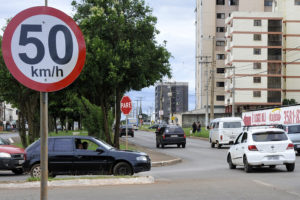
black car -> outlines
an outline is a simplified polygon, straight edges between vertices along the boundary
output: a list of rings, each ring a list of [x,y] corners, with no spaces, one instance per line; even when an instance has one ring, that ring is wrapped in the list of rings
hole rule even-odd
[[[157,129],[159,126],[159,124],[155,124],[151,126],[147,129]]]
[[[164,149],[165,145],[170,145],[176,144],[178,148],[181,146],[183,147],[181,148],[185,148],[186,144],[186,138],[185,134],[183,130],[180,126],[172,125],[163,125],[158,128],[156,132],[156,147],[159,148],[160,146]]]
[[[142,152],[124,151],[116,149],[102,141],[92,137],[86,136],[63,136],[61,137],[48,137],[48,164],[49,176],[64,175],[78,175],[95,174],[108,175],[112,174],[117,175],[131,175],[139,172],[151,170],[151,161],[148,155]],[[25,171],[30,172],[32,177],[40,177],[41,173],[40,162],[40,140],[38,140],[25,149],[27,157],[24,167]]]
[[[126,125],[122,125],[124,126],[120,126],[119,133],[120,131],[120,137],[125,136],[126,136],[126,130]],[[128,125],[127,128],[128,126],[127,130],[128,132],[128,136],[134,137],[134,130],[132,125]]]

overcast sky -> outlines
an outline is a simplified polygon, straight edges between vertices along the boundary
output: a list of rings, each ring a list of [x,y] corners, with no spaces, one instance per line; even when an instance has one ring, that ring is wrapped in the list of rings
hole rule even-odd
[[[170,60],[172,71],[172,80],[179,82],[189,82],[189,110],[193,110],[195,107],[195,11],[196,0],[145,0],[146,4],[153,8],[153,15],[158,17],[157,28],[160,32],[156,40],[161,44],[165,39],[167,42],[167,48],[171,53],[173,57]],[[6,19],[14,16],[21,11],[27,8],[35,6],[43,6],[45,1],[43,0],[14,0],[10,1],[4,0],[0,0],[0,27],[3,27],[6,23]],[[154,108],[154,96],[155,94],[154,87],[149,88],[146,88],[141,91],[135,91],[128,93],[133,101],[142,97],[143,112],[148,113],[151,106]],[[73,12],[71,4],[72,0],[48,0],[48,6],[56,8],[71,16]],[[0,30],[0,34],[3,35],[2,30]]]

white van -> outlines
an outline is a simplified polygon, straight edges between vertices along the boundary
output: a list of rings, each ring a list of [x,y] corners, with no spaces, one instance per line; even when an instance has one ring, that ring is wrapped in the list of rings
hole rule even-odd
[[[242,128],[244,124],[242,119],[238,117],[225,117],[223,118],[217,118],[211,121],[209,128],[210,128],[209,137],[209,141],[211,144],[211,146],[213,149],[216,143],[217,147],[217,148],[221,148],[222,144],[223,145],[233,144],[237,136],[242,132]]]

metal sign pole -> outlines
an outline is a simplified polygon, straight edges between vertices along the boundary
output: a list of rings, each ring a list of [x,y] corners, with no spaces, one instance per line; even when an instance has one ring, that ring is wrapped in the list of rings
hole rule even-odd
[[[43,200],[47,200],[48,198],[48,190],[47,186],[48,180],[48,134],[48,93],[46,92],[41,92],[40,95],[40,123],[41,148],[41,161],[40,165],[41,169],[41,178],[40,199]]]
[[[128,150],[128,115],[126,115],[126,150]]]

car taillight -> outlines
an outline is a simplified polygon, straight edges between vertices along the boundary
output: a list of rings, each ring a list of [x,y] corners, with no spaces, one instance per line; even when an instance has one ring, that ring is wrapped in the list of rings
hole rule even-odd
[[[184,138],[186,138],[185,132],[184,134]]]
[[[165,135],[164,134],[162,135],[163,139],[165,139]]]
[[[258,151],[257,147],[254,145],[249,145],[248,148],[249,151]]]
[[[24,154],[24,160],[26,160],[26,154]]]
[[[223,140],[223,135],[221,135],[220,138],[220,140]]]
[[[292,149],[294,149],[294,145],[291,143],[289,143],[287,147],[287,150]]]

